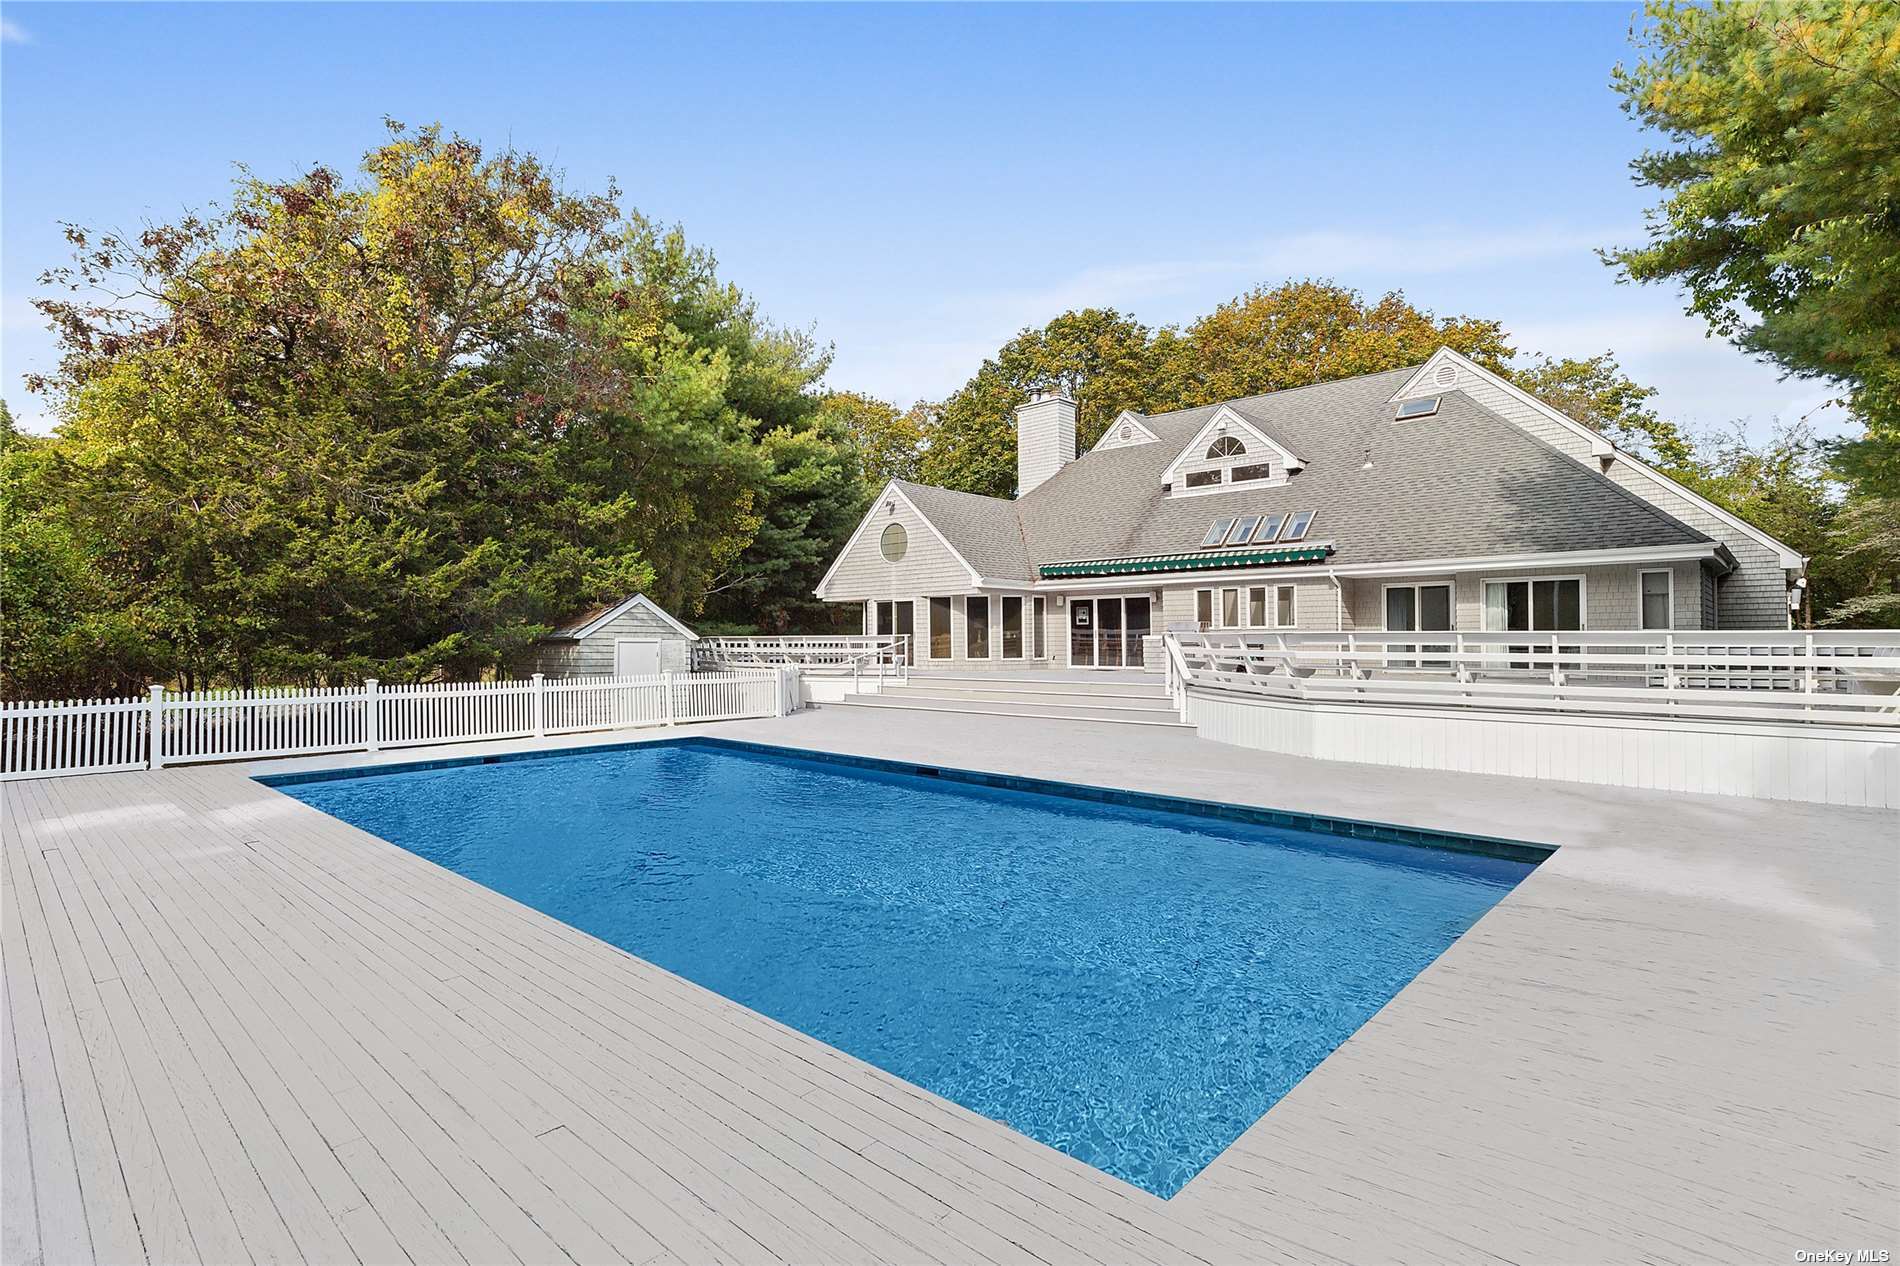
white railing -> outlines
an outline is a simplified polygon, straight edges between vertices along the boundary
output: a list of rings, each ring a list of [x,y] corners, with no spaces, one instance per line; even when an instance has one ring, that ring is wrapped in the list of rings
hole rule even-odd
[[[125,771],[185,763],[366,750],[782,715],[791,708],[787,669],[548,680],[537,674],[528,680],[383,686],[373,680],[345,688],[174,692],[156,686],[142,699],[0,703],[0,779]]]
[[[1170,632],[1169,686],[1181,701],[1190,685],[1300,700],[1881,726],[1900,726],[1900,633],[1709,632],[1296,633],[1232,632]]]
[[[716,670],[764,667],[789,667],[811,676],[873,676],[902,680],[907,678],[912,648],[910,635],[883,635],[798,636],[784,637],[706,637],[694,643],[695,666]]]

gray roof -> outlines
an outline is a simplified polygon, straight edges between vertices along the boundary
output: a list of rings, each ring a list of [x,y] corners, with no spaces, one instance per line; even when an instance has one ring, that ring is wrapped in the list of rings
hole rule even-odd
[[[1001,579],[1030,577],[1032,566],[1026,548],[1017,502],[899,480],[894,482],[950,544],[981,576]]]
[[[1315,510],[1308,540],[1333,543],[1332,563],[1347,564],[1705,543],[1711,539],[1456,391],[1444,392],[1436,416],[1396,423],[1390,399],[1414,367],[1225,402],[1276,442],[1308,463],[1285,484],[1186,497],[1163,495],[1162,476],[1219,404],[1159,414],[1144,419],[1160,442],[1085,454],[1014,502],[907,484],[904,490],[984,576],[1028,579],[1039,564],[1196,550],[1213,520],[1253,512]]]

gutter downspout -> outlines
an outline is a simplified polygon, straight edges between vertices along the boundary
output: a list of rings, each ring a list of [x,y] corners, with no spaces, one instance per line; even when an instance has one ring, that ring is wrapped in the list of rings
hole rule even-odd
[[[1343,587],[1335,570],[1329,568],[1326,574],[1335,589],[1336,605],[1336,631],[1344,633],[1344,616]]]

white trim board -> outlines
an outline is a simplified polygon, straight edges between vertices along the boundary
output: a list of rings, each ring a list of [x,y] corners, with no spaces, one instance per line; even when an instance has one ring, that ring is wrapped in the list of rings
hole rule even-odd
[[[688,640],[698,640],[699,635],[642,594],[636,594],[610,609],[573,633],[551,635],[547,640],[582,640],[591,635],[607,624],[637,607],[645,610],[658,618]]]
[[[1254,423],[1228,404],[1221,404],[1206,420],[1163,473],[1160,481],[1164,484],[1176,484],[1182,476],[1186,467],[1203,465],[1206,459],[1199,455],[1217,434],[1226,434],[1230,429],[1242,431],[1279,458],[1283,467],[1291,471],[1305,468],[1305,461],[1267,435]],[[1224,480],[1217,490],[1234,491]],[[1251,481],[1267,487],[1269,481]],[[1254,456],[1250,448],[1248,457]]]
[[[1134,447],[1159,441],[1159,437],[1147,426],[1144,416],[1132,410],[1124,409],[1109,425],[1091,448],[1089,453],[1127,447]],[[1120,438],[1117,433],[1125,425],[1129,425],[1138,433],[1134,436],[1126,439]]]
[[[1773,552],[1783,570],[1803,570],[1807,560],[1790,547],[1637,458],[1614,447],[1604,436],[1557,410],[1506,379],[1449,348],[1442,347],[1390,397],[1390,403],[1425,395],[1441,395],[1460,388],[1438,386],[1429,381],[1440,364],[1450,363],[1506,393],[1591,445],[1592,456],[1615,458]]]
[[[973,587],[980,587],[983,582],[978,572],[911,498],[904,493],[897,480],[891,479],[872,501],[860,522],[814,590],[814,596],[822,601],[829,600],[828,590],[836,572],[875,519],[887,496],[894,496],[910,509],[966,572]]]

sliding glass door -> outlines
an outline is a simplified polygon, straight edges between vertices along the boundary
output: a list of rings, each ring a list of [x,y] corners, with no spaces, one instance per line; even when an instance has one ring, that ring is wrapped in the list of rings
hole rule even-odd
[[[1451,583],[1387,585],[1385,589],[1385,627],[1387,632],[1451,632],[1455,626]],[[1420,656],[1445,655],[1449,649],[1448,643],[1390,645],[1386,666],[1396,668],[1437,668],[1449,666],[1449,660]]]
[[[1152,599],[1147,595],[1131,597],[1077,598],[1070,601],[1070,665],[1079,667],[1136,668],[1143,666],[1145,655],[1145,639],[1151,631]]]

